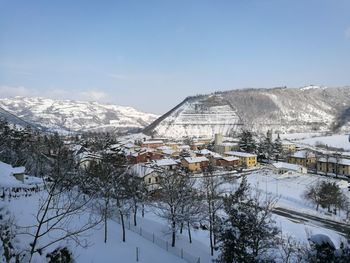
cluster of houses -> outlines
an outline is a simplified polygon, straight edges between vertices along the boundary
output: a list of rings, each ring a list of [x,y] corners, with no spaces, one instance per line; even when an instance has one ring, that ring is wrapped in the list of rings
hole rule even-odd
[[[206,139],[200,140],[196,140],[187,144],[180,142],[176,142],[163,139],[152,139],[133,142],[132,140],[111,146],[111,150],[118,150],[124,154],[127,159],[133,166],[134,172],[141,176],[149,189],[153,190],[158,187],[160,171],[178,169],[195,174],[199,174],[208,171],[208,167],[215,167],[215,169],[227,170],[231,170],[243,168],[254,168],[257,164],[257,155],[237,151],[234,143],[222,143],[218,135],[212,147],[208,147],[211,141]]]
[[[258,164],[257,155],[239,151],[238,145],[238,141],[232,138],[224,141],[222,135],[216,133],[213,145],[209,139],[199,139],[192,141],[187,141],[187,145],[183,141],[177,142],[164,139],[152,139],[148,138],[136,139],[132,138],[111,146],[107,151],[122,153],[133,166],[134,172],[143,179],[149,189],[156,189],[159,181],[160,171],[169,170],[180,170],[194,174],[200,174],[209,171],[208,167],[212,167],[216,170],[227,170],[254,169]],[[272,168],[279,174],[305,173],[312,171],[320,174],[340,176],[350,176],[350,159],[342,156],[321,156],[309,150],[300,150],[296,145],[288,141],[282,142],[282,148],[284,159],[271,164]],[[88,165],[91,160],[95,160],[99,158],[98,154],[94,153],[89,153],[86,149],[77,147],[75,151],[82,166]]]

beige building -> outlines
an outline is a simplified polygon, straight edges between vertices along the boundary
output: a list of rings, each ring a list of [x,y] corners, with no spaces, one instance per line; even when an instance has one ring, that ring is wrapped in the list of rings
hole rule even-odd
[[[194,172],[198,172],[201,171],[207,167],[208,167],[209,163],[209,159],[208,159],[205,157],[186,157],[181,160],[182,165],[190,171]]]
[[[296,150],[296,145],[290,142],[282,142],[282,149],[284,153],[294,153]]]
[[[290,163],[300,165],[308,168],[309,169],[314,169],[316,166],[316,155],[313,153],[308,151],[302,150],[304,151],[298,151],[288,157],[288,163]]]
[[[243,166],[248,168],[253,167],[257,165],[257,155],[244,152],[230,151],[224,153],[226,154],[224,155],[229,156],[234,156],[239,158],[241,163]]]
[[[327,157],[329,158],[320,158],[317,162],[317,171],[318,173],[327,174],[339,175],[350,176],[350,161],[349,159],[345,159],[332,157]]]

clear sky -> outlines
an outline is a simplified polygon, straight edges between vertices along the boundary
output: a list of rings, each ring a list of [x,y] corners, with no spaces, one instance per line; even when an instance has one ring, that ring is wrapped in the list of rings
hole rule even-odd
[[[23,1],[11,0],[0,0],[0,97],[19,95],[88,100],[92,100],[136,107],[141,110],[160,114],[165,112],[183,100],[186,96],[222,90],[251,87],[273,87],[280,86],[297,87],[311,84],[333,86],[350,85],[350,1],[346,0],[226,0],[153,0],[94,1],[82,0]]]

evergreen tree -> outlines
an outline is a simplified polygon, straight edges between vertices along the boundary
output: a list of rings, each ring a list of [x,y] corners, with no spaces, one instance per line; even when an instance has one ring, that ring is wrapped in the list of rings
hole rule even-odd
[[[252,133],[251,132],[247,130],[243,130],[239,136],[239,143],[238,143],[240,151],[251,153],[255,153],[256,149],[256,143]]]
[[[227,215],[222,219],[219,234],[219,243],[220,253],[217,262],[236,262],[243,263],[258,262],[263,259],[267,259],[266,252],[273,247],[275,247],[276,236],[279,230],[274,226],[274,222],[271,217],[271,210],[274,204],[274,200],[268,200],[263,203],[259,202],[259,196],[250,197],[249,186],[245,178],[243,178],[239,189],[228,197],[224,198],[224,209]]]
[[[279,160],[283,155],[282,141],[281,141],[279,133],[278,136],[275,140],[273,144],[273,156],[274,156],[276,161],[280,161]]]

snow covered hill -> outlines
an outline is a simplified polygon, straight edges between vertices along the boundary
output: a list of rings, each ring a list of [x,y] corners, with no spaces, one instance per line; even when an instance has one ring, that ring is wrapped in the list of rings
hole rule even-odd
[[[221,133],[227,135],[232,131],[237,131],[244,127],[258,132],[265,132],[269,129],[283,133],[337,130],[349,128],[350,112],[350,87],[332,88],[312,86],[295,89],[289,88],[257,89],[235,90],[191,97],[186,98],[183,102],[148,126],[144,131],[148,135],[153,135],[176,138],[187,137],[213,137],[215,133]]]
[[[157,115],[141,112],[131,107],[118,106],[114,105],[106,105],[95,102],[87,102],[67,100],[56,100],[41,98],[16,97],[10,98],[0,99],[0,107],[4,109],[3,111],[6,116],[13,114],[27,122],[45,127],[52,131],[64,132],[71,131],[109,131],[122,132],[137,131],[142,129],[156,119]]]

